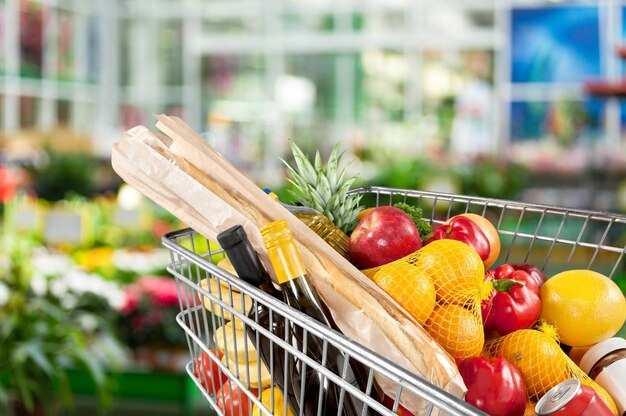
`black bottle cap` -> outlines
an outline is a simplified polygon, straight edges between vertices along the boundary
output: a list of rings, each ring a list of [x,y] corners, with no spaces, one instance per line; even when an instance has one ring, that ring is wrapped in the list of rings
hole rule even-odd
[[[247,239],[247,235],[245,231],[241,225],[236,225],[218,234],[217,238],[220,245],[223,249],[229,248]]]
[[[270,282],[270,278],[257,255],[250,242],[245,231],[241,225],[236,225],[218,234],[217,239],[220,245],[228,257],[239,278],[254,286],[259,287],[265,283]]]

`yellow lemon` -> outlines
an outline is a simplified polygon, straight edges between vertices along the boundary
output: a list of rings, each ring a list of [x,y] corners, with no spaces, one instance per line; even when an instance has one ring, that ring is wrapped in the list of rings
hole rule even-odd
[[[276,416],[296,416],[292,410],[289,406],[285,407],[285,402],[284,397],[280,389],[276,387],[272,389],[268,389],[264,390],[261,395],[261,400],[262,404]],[[261,410],[256,403],[252,410],[251,416],[262,416],[265,414],[261,412]],[[273,393],[273,407],[272,404],[272,391]]]
[[[561,342],[572,347],[580,347],[589,346],[611,337],[620,330],[626,319],[626,301],[619,287],[611,280],[602,274],[587,270],[572,270],[557,274],[551,278],[541,287],[540,294],[542,306],[541,318],[558,328]]]

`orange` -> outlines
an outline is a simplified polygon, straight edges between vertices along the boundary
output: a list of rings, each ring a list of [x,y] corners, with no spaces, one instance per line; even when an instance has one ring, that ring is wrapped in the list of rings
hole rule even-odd
[[[613,336],[620,330],[626,319],[626,301],[619,287],[610,279],[602,274],[587,270],[570,270],[556,275],[551,278],[541,287],[540,294],[542,306],[541,318],[558,328],[561,341],[565,344],[574,347],[590,346]]]
[[[559,346],[558,342],[548,334],[535,330],[525,329],[516,331],[502,338],[496,340],[489,346],[490,350],[495,351],[497,355],[502,356],[518,368],[522,374],[530,397],[537,399],[543,396],[546,392],[559,383],[569,378],[570,374],[567,364],[569,360]]]
[[[418,251],[415,256],[415,266],[423,270],[433,280],[437,295],[437,300],[441,303],[463,304],[480,298],[484,277],[484,266],[481,259],[474,249],[458,240],[442,239],[430,243]]]
[[[579,365],[581,360],[584,355],[591,347],[592,346],[588,346],[586,347],[573,347],[570,351],[568,355],[571,360],[577,365]]]
[[[372,276],[372,280],[395,300],[412,316],[422,325],[426,322],[432,313],[436,303],[436,296],[435,287],[432,279],[419,268],[409,263],[403,262],[394,263],[382,268]]]
[[[364,219],[368,214],[372,212],[375,208],[368,208],[359,212],[356,217],[359,221]]]
[[[436,307],[426,324],[425,328],[432,337],[437,342],[449,353],[456,359],[463,359],[480,355],[484,345],[484,336],[481,318],[462,306],[449,304]]]
[[[535,411],[536,402],[532,401],[527,401],[526,408],[523,416],[537,416],[537,414]]]
[[[465,213],[458,216],[466,217],[476,224],[486,236],[490,244],[490,253],[488,257],[484,262],[485,268],[489,268],[495,263],[499,256],[501,248],[500,240],[498,231],[490,221],[484,217],[473,213]]]

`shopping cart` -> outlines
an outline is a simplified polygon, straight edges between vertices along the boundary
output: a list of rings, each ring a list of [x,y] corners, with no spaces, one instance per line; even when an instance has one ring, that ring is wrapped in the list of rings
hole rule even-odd
[[[437,414],[439,410],[448,415],[484,415],[484,413],[361,345],[336,332],[244,282],[214,264],[224,257],[222,252],[190,229],[171,232],[163,238],[163,244],[171,251],[171,263],[168,270],[177,278],[181,311],[176,320],[186,333],[191,359],[186,371],[218,414],[239,414],[225,399],[207,392],[216,390],[213,378],[208,380],[204,371],[194,372],[194,357],[205,352],[227,378],[230,389],[237,387],[246,394],[241,400],[248,400],[249,408],[256,404],[264,415],[273,415],[275,406],[280,405],[272,398],[268,407],[261,404],[261,393],[250,388],[255,377],[247,363],[249,358],[248,343],[234,344],[235,355],[244,356],[241,361],[233,362],[228,352],[221,361],[214,351],[214,334],[219,331],[227,337],[224,323],[230,319],[237,320],[256,332],[256,350],[262,336],[281,347],[289,359],[300,360],[341,389],[340,401],[350,395],[364,404],[362,414],[370,410],[386,415],[395,414],[399,405],[398,398],[410,392],[428,403],[423,414]],[[547,275],[574,268],[592,269],[613,278],[626,275],[626,216],[620,215],[450,194],[374,187],[366,187],[351,191],[363,195],[362,201],[367,206],[390,205],[397,202],[404,202],[421,208],[433,225],[440,224],[456,214],[471,212],[485,216],[491,220],[501,234],[502,250],[497,264],[530,262],[543,269]],[[367,388],[362,391],[325,367],[325,361],[317,362],[283,339],[267,330],[236,306],[246,304],[246,296],[255,309],[260,303],[270,309],[273,319],[284,319],[285,327],[296,326],[301,328],[306,337],[318,337],[326,350],[330,344],[370,369]],[[370,397],[374,376],[383,376],[396,384],[396,397],[391,411]],[[201,285],[201,281],[210,277],[221,283],[215,287]],[[224,412],[219,410],[217,404],[220,399],[226,408]],[[286,397],[282,405],[286,407]]]

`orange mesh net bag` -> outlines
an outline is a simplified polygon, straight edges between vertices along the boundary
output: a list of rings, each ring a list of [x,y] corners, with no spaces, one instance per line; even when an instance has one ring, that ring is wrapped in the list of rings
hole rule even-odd
[[[484,265],[476,251],[464,243],[448,239],[435,240],[421,249],[403,258],[376,268],[368,269],[363,271],[371,280],[384,290],[424,327],[429,334],[451,355],[457,360],[480,355],[484,345],[484,334],[480,308],[481,302],[491,291],[492,287],[489,281],[485,282]]]
[[[611,397],[606,391],[583,372],[563,351],[560,347],[556,328],[542,322],[537,329],[526,329],[513,332],[505,336],[488,340],[485,344],[484,355],[493,356],[500,356],[505,358],[519,369],[525,382],[529,401],[535,402],[539,399],[554,386],[568,379],[576,378],[583,384],[593,388],[617,416],[617,409]]]

